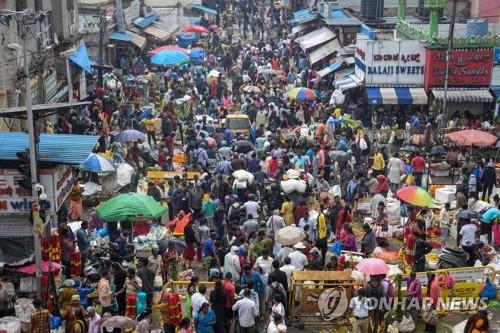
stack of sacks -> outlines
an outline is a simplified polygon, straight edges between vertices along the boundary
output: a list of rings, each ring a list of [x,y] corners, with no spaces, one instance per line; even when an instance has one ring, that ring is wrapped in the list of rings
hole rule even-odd
[[[254,179],[254,178],[253,174],[245,170],[237,170],[232,173],[232,175],[235,179],[236,182],[239,183],[245,184],[245,188],[247,183],[250,185],[253,183]]]
[[[300,179],[300,174],[297,170],[289,169],[286,173],[284,178],[287,179],[282,181],[281,182],[281,189],[282,189],[284,193],[289,194],[293,192],[304,193],[306,189],[307,185],[306,181]]]

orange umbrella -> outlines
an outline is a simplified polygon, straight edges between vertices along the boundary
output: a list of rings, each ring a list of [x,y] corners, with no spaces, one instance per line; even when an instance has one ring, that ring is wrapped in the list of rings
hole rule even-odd
[[[183,234],[186,226],[189,222],[191,218],[191,213],[188,213],[190,214],[186,214],[180,221],[178,221],[175,227],[174,234]]]
[[[479,146],[483,147],[487,146],[491,146],[495,144],[497,140],[496,136],[489,133],[478,130],[461,130],[463,131],[454,132],[446,135],[446,137],[455,143],[459,145],[466,146]]]

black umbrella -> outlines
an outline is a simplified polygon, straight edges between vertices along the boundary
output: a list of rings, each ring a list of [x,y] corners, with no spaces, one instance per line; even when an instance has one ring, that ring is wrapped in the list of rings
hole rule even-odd
[[[408,145],[401,147],[400,151],[411,152],[419,152],[420,150],[420,148],[416,146],[412,145]]]
[[[472,219],[479,220],[481,217],[481,215],[475,212],[468,209],[458,212],[456,215],[456,217],[460,219],[470,220]]]
[[[252,150],[253,146],[251,142],[246,140],[240,140],[231,144],[231,148],[235,151],[239,153],[246,153]]]
[[[430,153],[432,155],[442,155],[446,154],[446,148],[444,146],[440,145],[436,145],[431,148]]]
[[[334,151],[330,151],[329,153],[329,156],[331,160],[340,162],[344,162],[349,160],[349,156],[347,152],[346,152],[338,150]]]
[[[168,240],[168,244],[167,246],[171,243],[175,245],[176,249],[179,253],[183,253],[186,248],[186,242],[183,240],[179,238],[171,236]]]

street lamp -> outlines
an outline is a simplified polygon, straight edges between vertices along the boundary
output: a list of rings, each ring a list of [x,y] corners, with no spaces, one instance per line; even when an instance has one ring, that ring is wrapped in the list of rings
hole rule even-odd
[[[75,55],[77,53],[76,49],[70,49],[60,53],[60,56],[65,57],[66,59],[67,81],[68,79],[68,100],[70,103],[73,102],[73,91],[71,74],[71,70],[69,61],[69,57]]]

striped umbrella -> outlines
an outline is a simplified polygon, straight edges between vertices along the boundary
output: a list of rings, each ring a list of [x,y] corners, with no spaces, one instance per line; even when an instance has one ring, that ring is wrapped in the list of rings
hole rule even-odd
[[[107,159],[102,156],[92,153],[89,156],[81,166],[81,170],[93,172],[98,173],[104,173],[115,172],[116,170],[115,166],[114,166],[113,162]]]
[[[301,88],[294,88],[289,91],[288,92],[288,96],[290,99],[305,100],[313,100],[317,98],[317,94],[312,90],[307,88],[299,87]]]
[[[427,191],[421,187],[415,186],[409,186],[401,188],[397,192],[397,197],[403,201],[412,205],[420,207],[430,207],[434,205],[434,201]]]

